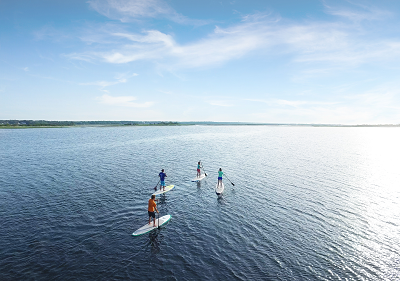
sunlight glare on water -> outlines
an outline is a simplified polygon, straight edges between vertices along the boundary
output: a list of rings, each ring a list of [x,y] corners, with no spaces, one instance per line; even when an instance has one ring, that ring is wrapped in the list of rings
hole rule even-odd
[[[400,138],[400,131],[389,128],[363,128],[357,132],[360,139],[358,149],[358,153],[363,157],[359,166],[360,172],[358,176],[360,180],[358,184],[363,187],[357,199],[357,203],[362,205],[361,221],[364,225],[360,229],[365,229],[359,237],[362,241],[357,243],[357,248],[360,256],[370,257],[373,262],[366,263],[365,267],[373,271],[374,263],[378,264],[383,276],[394,277],[398,275],[400,244],[400,150],[399,142]]]

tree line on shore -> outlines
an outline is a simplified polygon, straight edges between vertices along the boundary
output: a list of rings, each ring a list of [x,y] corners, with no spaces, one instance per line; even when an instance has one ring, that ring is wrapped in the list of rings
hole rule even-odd
[[[5,126],[5,127],[9,126],[16,127],[32,127],[30,126],[39,127],[51,127],[74,126],[93,126],[97,125],[101,126],[132,126],[155,125],[162,125],[166,126],[171,125],[179,125],[178,122],[151,121],[58,121],[36,120],[0,120],[0,126]]]

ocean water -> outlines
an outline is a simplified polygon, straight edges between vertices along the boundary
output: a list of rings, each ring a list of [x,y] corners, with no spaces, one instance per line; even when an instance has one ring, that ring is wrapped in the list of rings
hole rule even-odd
[[[400,280],[400,128],[348,128],[257,126],[182,126],[178,127],[100,127],[0,130],[0,280]],[[158,204],[161,215],[171,214],[172,220],[160,229],[134,238],[132,233],[147,222],[147,204],[162,168],[167,171],[167,184],[177,185]],[[226,173],[224,194],[219,199],[214,191],[219,167]],[[196,174],[197,160],[202,161],[208,177],[199,184],[190,181]]]

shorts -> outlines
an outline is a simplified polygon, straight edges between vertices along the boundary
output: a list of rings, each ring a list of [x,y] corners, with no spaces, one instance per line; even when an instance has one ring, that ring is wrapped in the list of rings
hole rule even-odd
[[[218,180],[222,180],[222,177],[218,177]]]
[[[148,211],[149,218],[150,217],[156,218],[155,217],[155,212],[152,212]]]
[[[200,173],[200,169],[197,169],[197,173]]]
[[[161,185],[160,183],[161,186],[165,186],[165,181],[161,181]]]

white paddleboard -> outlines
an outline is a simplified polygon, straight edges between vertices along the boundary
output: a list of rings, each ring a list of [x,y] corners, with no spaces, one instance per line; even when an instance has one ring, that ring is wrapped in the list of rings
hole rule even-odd
[[[131,234],[134,236],[138,236],[149,232],[153,230],[158,228],[158,226],[161,226],[166,223],[171,219],[171,215],[165,215],[156,220],[155,225],[156,223],[156,227],[152,226],[154,225],[153,218],[150,224],[147,224],[137,230],[133,233]]]
[[[196,177],[192,179],[192,182],[198,182],[204,179],[206,176],[205,174],[201,174],[200,177]]]
[[[168,185],[170,186],[166,186],[164,191],[163,189],[157,191],[152,194],[153,195],[157,195],[162,194],[171,190],[176,186],[173,185]]]
[[[215,190],[215,191],[217,195],[221,195],[224,190],[224,185],[223,183],[219,185],[217,183]]]

